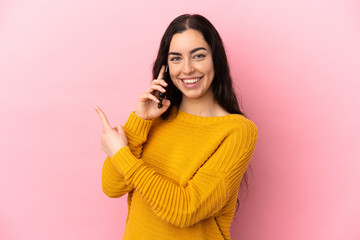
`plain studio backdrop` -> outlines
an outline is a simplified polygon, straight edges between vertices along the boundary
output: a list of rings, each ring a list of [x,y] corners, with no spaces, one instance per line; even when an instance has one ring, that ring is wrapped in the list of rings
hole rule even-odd
[[[0,105],[1,109],[0,142],[0,240],[67,239],[122,239],[127,212],[126,196],[119,199],[109,199],[101,190],[101,168],[106,155],[101,149],[100,138],[103,129],[94,108],[97,103],[107,115],[112,126],[125,123],[129,115],[135,108],[138,97],[147,89],[152,79],[151,72],[161,37],[169,23],[176,17],[184,13],[199,13],[208,18],[218,30],[224,42],[235,86],[245,112],[258,127],[258,141],[250,166],[248,195],[244,186],[240,188],[240,207],[231,228],[232,239],[249,240],[301,240],[305,239],[328,240],[360,240],[360,161],[359,150],[360,94],[360,1],[311,0],[295,1],[282,0],[194,1],[95,1],[73,0],[55,1],[35,0],[31,1],[3,0],[0,4]]]

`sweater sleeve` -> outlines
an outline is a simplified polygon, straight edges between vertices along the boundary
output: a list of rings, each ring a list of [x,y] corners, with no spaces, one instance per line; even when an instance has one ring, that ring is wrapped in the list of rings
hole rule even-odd
[[[145,120],[137,116],[134,111],[130,115],[128,119],[123,128],[126,134],[127,139],[129,148],[134,157],[139,158],[141,157],[143,143],[147,140],[147,136],[152,124],[152,120]],[[133,187],[128,186],[124,180],[124,177],[117,170],[113,164],[108,156],[107,156],[104,162],[102,170],[102,188],[104,193],[108,196],[112,198],[119,198],[133,189]]]
[[[203,164],[189,181],[183,187],[177,184],[165,177],[146,165],[141,159],[137,159],[131,152],[128,146],[121,148],[111,159],[114,165],[117,169],[124,177],[127,184],[134,187],[148,203],[156,215],[168,222],[179,227],[188,227],[202,220],[214,215],[226,205],[230,195],[235,191],[237,192],[242,177],[249,163],[255,144],[257,137],[257,130],[256,125],[252,123],[244,129],[230,133],[222,142],[207,161]],[[220,172],[216,166],[224,163],[229,167],[225,170]]]

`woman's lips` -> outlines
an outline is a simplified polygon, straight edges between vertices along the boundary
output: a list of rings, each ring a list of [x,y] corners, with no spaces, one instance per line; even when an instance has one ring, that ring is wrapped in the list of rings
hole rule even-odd
[[[195,78],[185,78],[181,79],[182,85],[186,88],[191,89],[196,87],[201,81],[203,77],[200,77],[199,81],[198,81],[194,83],[186,84],[183,80],[183,79],[187,80],[185,79],[197,79]]]

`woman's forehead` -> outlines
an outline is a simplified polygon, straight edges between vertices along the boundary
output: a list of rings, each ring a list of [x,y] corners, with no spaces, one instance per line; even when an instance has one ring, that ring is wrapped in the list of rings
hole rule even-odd
[[[181,33],[177,33],[173,35],[171,42],[170,41],[169,51],[175,51],[179,52],[184,51],[188,52],[195,48],[203,47],[209,50],[209,46],[205,40],[201,32],[200,32],[196,30],[190,29]]]

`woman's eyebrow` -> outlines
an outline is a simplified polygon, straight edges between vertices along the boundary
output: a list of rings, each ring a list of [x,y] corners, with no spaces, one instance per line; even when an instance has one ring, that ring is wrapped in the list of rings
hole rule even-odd
[[[206,48],[202,47],[197,47],[199,48],[194,48],[194,49],[190,51],[190,55],[191,54],[199,50],[208,50]],[[169,55],[181,55],[181,53],[175,52],[169,52],[168,56]]]

